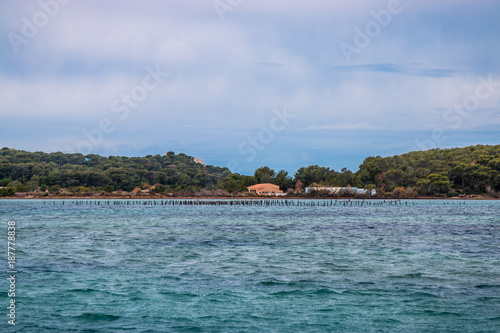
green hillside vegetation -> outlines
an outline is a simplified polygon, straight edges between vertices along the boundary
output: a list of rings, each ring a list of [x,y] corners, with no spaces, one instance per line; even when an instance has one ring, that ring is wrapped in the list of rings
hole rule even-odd
[[[89,193],[121,191],[130,192],[135,188],[151,188],[151,193],[161,194],[172,193],[207,195],[212,194],[225,195],[236,194],[247,191],[245,187],[259,183],[272,183],[280,186],[283,191],[296,195],[303,195],[304,188],[308,186],[326,186],[355,187],[369,189],[376,189],[380,196],[393,197],[438,196],[451,196],[479,194],[497,197],[500,190],[500,145],[490,146],[479,145],[462,148],[444,149],[435,149],[427,151],[417,151],[390,157],[367,157],[355,173],[345,168],[339,171],[316,165],[300,168],[292,177],[284,170],[276,171],[266,166],[257,169],[252,176],[231,173],[229,169],[195,163],[190,156],[170,152],[165,155],[138,157],[103,156],[95,155],[31,152],[2,148],[0,154],[0,196],[12,196],[15,192],[48,191],[55,194],[64,189],[70,192],[82,194]]]
[[[143,157],[133,157],[113,156],[105,157],[93,154],[88,155],[55,153],[31,152],[2,148],[0,152],[0,186],[5,187],[0,190],[0,195],[10,195],[14,192],[26,192],[38,189],[57,193],[62,188],[67,188],[74,192],[89,192],[104,191],[111,192],[116,190],[131,191],[136,187],[141,187],[147,184],[161,184],[160,190],[175,192],[194,192],[202,188],[214,187],[222,179],[231,172],[226,168],[221,168],[208,165],[204,166],[196,163],[188,155],[169,152],[165,155],[150,155]]]
[[[437,193],[447,193],[451,190],[467,194],[493,193],[500,191],[500,145],[490,146],[479,145],[462,148],[444,149],[435,149],[427,151],[418,151],[396,156],[384,158],[378,157],[368,157],[360,166],[357,176],[360,184],[373,184],[382,191],[389,192],[399,191],[403,188],[416,190],[420,195],[431,195]]]
[[[435,149],[427,151],[417,151],[395,156],[383,158],[379,156],[366,158],[360,166],[358,171],[354,173],[344,168],[340,172],[316,165],[300,168],[291,179],[284,170],[277,173],[267,167],[257,169],[253,181],[268,182],[278,185],[285,191],[289,188],[299,189],[306,186],[317,185],[346,187],[351,186],[370,190],[375,188],[381,196],[396,197],[439,196],[457,196],[461,194],[487,194],[495,198],[500,190],[500,145],[490,146],[477,145],[464,148],[442,149]],[[246,176],[230,175],[232,188],[243,188],[252,181]]]

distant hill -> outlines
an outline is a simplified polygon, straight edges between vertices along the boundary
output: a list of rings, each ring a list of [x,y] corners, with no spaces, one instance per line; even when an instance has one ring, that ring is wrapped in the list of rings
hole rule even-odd
[[[370,189],[376,189],[379,194],[390,197],[408,197],[441,195],[456,196],[462,194],[486,194],[497,198],[500,191],[500,145],[490,146],[478,145],[463,148],[439,149],[412,152],[390,157],[367,157],[356,172],[345,169],[338,171],[316,165],[299,168],[292,178],[284,169],[277,172],[267,166],[258,168],[252,176],[248,176],[232,173],[226,168],[200,164],[199,160],[181,153],[168,152],[164,155],[151,155],[140,157],[109,156],[55,153],[29,152],[6,148],[0,149],[0,196],[10,196],[17,192],[42,191],[50,190],[51,193],[57,193],[63,188],[75,193],[83,193],[112,192],[118,190],[129,192],[135,189],[150,189],[154,193],[209,193],[205,190],[224,191],[225,195],[246,192],[246,187],[259,183],[272,183],[280,186],[281,190],[300,195],[305,187],[310,185],[349,186]]]
[[[39,187],[45,188],[53,186],[68,188],[81,186],[114,189],[129,191],[142,184],[161,184],[179,189],[207,187],[214,186],[231,171],[226,168],[222,168],[196,163],[194,158],[181,153],[168,152],[164,155],[150,155],[143,157],[135,157],[113,156],[105,157],[93,154],[85,155],[77,153],[72,154],[56,153],[30,152],[6,148],[1,148],[0,153],[0,186],[6,186],[14,182],[16,186],[20,184],[25,185],[22,189],[33,190]]]
[[[447,193],[451,188],[467,193],[482,193],[494,191],[500,191],[500,145],[489,146],[483,145],[476,145],[463,148],[441,149],[434,149],[426,151],[417,151],[395,156],[383,158],[378,156],[366,158],[357,173],[360,184],[373,184],[386,191],[392,191],[399,187],[413,187],[422,194]]]

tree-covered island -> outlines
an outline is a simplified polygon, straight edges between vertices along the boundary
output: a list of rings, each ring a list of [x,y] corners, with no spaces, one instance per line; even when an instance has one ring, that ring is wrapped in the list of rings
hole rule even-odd
[[[0,197],[7,197],[162,197],[187,196],[209,197],[251,196],[246,187],[261,183],[277,184],[288,196],[311,197],[332,197],[336,195],[321,190],[322,186],[356,187],[370,190],[375,189],[378,197],[397,198],[438,197],[473,197],[498,198],[500,190],[500,146],[475,145],[463,148],[439,149],[412,152],[390,157],[367,157],[356,172],[345,169],[338,171],[323,166],[313,165],[298,169],[293,176],[284,170],[276,171],[266,166],[256,169],[253,175],[244,175],[233,173],[227,168],[201,164],[198,159],[179,153],[169,152],[164,155],[149,155],[142,157],[109,156],[55,153],[29,152],[6,148],[0,149]],[[317,190],[305,192],[305,187],[313,187]]]

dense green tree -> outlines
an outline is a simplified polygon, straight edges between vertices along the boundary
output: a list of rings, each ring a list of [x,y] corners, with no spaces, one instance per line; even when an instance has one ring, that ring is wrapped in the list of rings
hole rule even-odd
[[[294,183],[292,178],[288,176],[288,172],[284,170],[280,170],[276,175],[273,181],[273,184],[278,185],[282,191],[286,191],[289,188],[293,188],[295,183]]]
[[[116,184],[112,183],[107,184],[104,188],[104,191],[107,192],[111,193],[111,192],[115,191],[117,187]]]
[[[443,193],[447,193],[449,190],[451,186],[451,184],[447,176],[440,174],[430,174],[427,178],[429,181],[428,185],[431,192]]]
[[[389,186],[393,187],[398,186],[402,186],[402,184],[403,178],[405,173],[402,170],[398,169],[389,169],[384,175],[384,180]]]
[[[49,191],[50,193],[55,194],[59,193],[61,191],[61,187],[58,185],[54,185],[49,187]]]
[[[327,180],[331,177],[333,173],[331,171],[328,167],[321,167],[317,165],[312,165],[307,167],[303,167],[297,170],[294,178],[295,182],[299,181],[299,180],[305,184],[306,187],[313,183],[322,184],[326,184]]]
[[[12,196],[14,195],[16,191],[15,188],[11,187],[4,187],[0,188],[0,197]]]
[[[235,174],[231,174],[222,180],[220,187],[221,188],[230,193],[232,193],[241,190],[241,178],[239,175]]]
[[[275,171],[271,169],[267,166],[265,166],[255,170],[254,175],[257,181],[257,183],[271,183],[276,175]]]

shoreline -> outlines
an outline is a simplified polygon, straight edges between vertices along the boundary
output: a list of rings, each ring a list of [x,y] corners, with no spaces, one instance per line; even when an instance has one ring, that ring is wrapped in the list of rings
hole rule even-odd
[[[500,198],[484,197],[461,198],[453,197],[449,198],[437,197],[398,198],[384,197],[358,198],[351,198],[347,197],[343,198],[331,198],[299,197],[270,197],[266,196],[256,197],[194,197],[182,196],[178,197],[166,196],[159,197],[137,196],[132,197],[128,196],[107,196],[103,197],[85,196],[56,196],[52,197],[32,196],[24,196],[22,197],[2,197],[0,200],[82,200],[339,200],[337,201],[363,200],[367,201],[374,200],[390,200],[394,201],[411,200],[448,200],[452,201],[473,200],[500,200]]]

